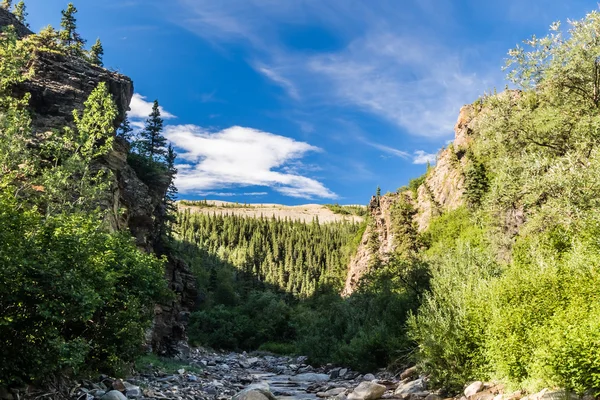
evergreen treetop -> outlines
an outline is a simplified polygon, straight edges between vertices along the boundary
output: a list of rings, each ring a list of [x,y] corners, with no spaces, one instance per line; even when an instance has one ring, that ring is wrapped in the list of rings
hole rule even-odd
[[[73,3],[69,3],[66,10],[61,11],[62,16],[61,23],[62,30],[60,32],[60,37],[62,44],[71,50],[74,54],[80,54],[86,41],[78,34],[77,29],[76,19],[75,15],[78,11]]]
[[[103,62],[102,60],[104,53],[103,47],[101,42],[99,38],[98,37],[96,41],[94,44],[91,48],[89,54],[89,58],[90,62],[94,65],[101,66],[103,66]]]
[[[140,143],[140,148],[142,155],[146,157],[151,161],[160,161],[160,158],[166,156],[167,152],[166,148],[167,142],[166,138],[162,134],[164,121],[161,117],[160,108],[158,100],[154,100],[152,111],[146,121],[144,130],[140,134],[141,138]]]
[[[18,3],[17,3],[13,11],[13,13],[19,22],[28,27],[30,25],[26,22],[26,18],[28,15],[25,4],[23,0],[22,0]]]

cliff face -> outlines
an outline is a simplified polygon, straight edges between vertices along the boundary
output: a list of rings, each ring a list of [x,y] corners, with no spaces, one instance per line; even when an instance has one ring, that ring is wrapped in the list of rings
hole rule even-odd
[[[462,106],[455,128],[455,138],[452,145],[441,151],[438,155],[436,164],[428,173],[424,181],[417,189],[413,204],[417,212],[414,219],[419,231],[423,231],[427,229],[432,218],[446,211],[455,209],[464,204],[463,194],[465,185],[463,170],[466,163],[465,152],[471,140],[471,136],[476,120],[475,111],[472,105]],[[349,263],[348,272],[344,289],[342,295],[346,296],[352,293],[361,277],[367,272],[371,253],[367,245],[374,228],[380,244],[378,251],[380,259],[385,262],[395,248],[393,237],[391,214],[391,208],[398,197],[397,193],[382,195],[378,205],[374,198],[371,201],[369,208],[373,223],[366,228],[356,253]]]
[[[43,137],[43,133],[73,125],[73,110],[82,110],[84,102],[101,81],[106,83],[120,113],[115,121],[115,130],[123,120],[133,95],[133,83],[129,77],[92,65],[78,58],[52,53],[36,53],[30,65],[34,72],[33,77],[14,89],[15,96],[30,93],[30,107],[32,119],[32,134],[37,138]],[[97,162],[113,172],[113,182],[110,196],[111,200],[105,207],[111,211],[108,218],[111,228],[115,230],[128,229],[136,239],[138,246],[146,251],[162,255],[166,252],[156,244],[156,220],[163,215],[162,200],[167,187],[148,187],[127,163],[129,143],[116,137],[112,151]],[[179,342],[186,340],[185,328],[189,311],[196,297],[195,279],[186,264],[169,255],[165,274],[171,288],[177,296],[169,304],[157,305],[153,331],[150,339],[155,350],[163,353],[172,352]],[[0,8],[0,28],[8,24],[14,25],[21,37],[32,33],[27,28],[17,22],[13,15]]]
[[[374,229],[380,245],[378,251],[379,258],[385,263],[394,249],[394,240],[392,228],[391,209],[398,195],[396,194],[390,194],[381,197],[379,201],[373,196],[368,207],[372,223],[367,226],[355,255],[351,258],[348,269],[348,273],[342,295],[346,296],[351,294],[360,279],[368,270],[369,263],[372,256],[368,243]]]

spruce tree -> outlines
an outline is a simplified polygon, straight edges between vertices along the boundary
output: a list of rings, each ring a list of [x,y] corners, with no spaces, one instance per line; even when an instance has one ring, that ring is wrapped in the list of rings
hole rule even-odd
[[[0,7],[7,11],[11,9],[12,4],[12,0],[2,0]]]
[[[120,125],[117,131],[117,136],[123,138],[128,141],[131,140],[133,130],[130,125],[129,118],[128,120],[128,115],[125,115],[125,117],[123,121]]]
[[[22,0],[18,3],[17,3],[13,11],[13,13],[19,22],[28,27],[30,26],[27,22],[26,24],[26,18],[28,14],[26,11],[26,7],[24,1]]]
[[[77,28],[75,15],[78,11],[73,3],[69,3],[67,9],[61,12],[62,16],[61,23],[62,30],[60,32],[60,38],[62,43],[72,54],[79,55],[82,53],[85,40],[81,37],[77,31]]]
[[[167,171],[169,178],[169,184],[167,192],[166,191],[165,201],[168,211],[175,211],[176,208],[174,203],[177,195],[178,190],[174,184],[174,179],[177,173],[177,169],[175,167],[175,160],[177,155],[173,148],[171,144],[169,144],[167,149],[166,160],[167,167]]]
[[[102,67],[103,66],[103,62],[102,60],[104,53],[103,47],[99,38],[98,37],[95,43],[91,48],[89,53],[89,57],[90,61],[93,65],[101,66]]]
[[[141,134],[140,146],[141,154],[149,159],[151,162],[156,161],[160,161],[160,157],[166,156],[167,152],[166,147],[166,138],[162,136],[163,124],[163,120],[161,117],[158,100],[155,100],[153,106],[152,111],[146,121],[145,127]]]

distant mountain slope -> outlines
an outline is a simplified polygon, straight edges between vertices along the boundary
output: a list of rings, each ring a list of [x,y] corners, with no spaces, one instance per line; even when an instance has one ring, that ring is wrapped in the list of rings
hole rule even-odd
[[[244,204],[215,200],[209,200],[196,203],[185,201],[178,202],[178,207],[183,210],[188,209],[194,212],[209,214],[231,214],[257,218],[261,216],[268,217],[274,217],[283,219],[300,220],[304,222],[311,222],[316,216],[321,223],[328,223],[340,221],[358,222],[362,222],[365,218],[355,215],[344,215],[335,213],[326,206],[317,204],[310,204],[294,206],[289,206],[278,204]]]

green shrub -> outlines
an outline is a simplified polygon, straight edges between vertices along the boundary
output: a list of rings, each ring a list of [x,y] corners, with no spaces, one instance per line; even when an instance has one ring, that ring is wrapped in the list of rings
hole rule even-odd
[[[480,249],[472,247],[469,243],[459,242],[455,248],[448,249],[444,256],[431,262],[431,291],[425,295],[417,315],[409,319],[409,336],[418,343],[418,356],[422,370],[431,375],[432,384],[450,389],[459,389],[466,382],[487,377],[485,351],[485,334],[490,307],[487,300],[489,280],[499,273],[499,269],[492,257]]]
[[[35,381],[62,370],[80,371],[84,368],[103,369],[108,372],[132,360],[139,352],[144,336],[144,331],[149,327],[153,313],[153,305],[166,291],[161,261],[138,250],[132,240],[123,234],[103,232],[99,218],[93,214],[73,214],[42,217],[34,210],[25,210],[9,195],[0,192],[0,298],[0,345],[3,350],[0,354],[0,386]]]
[[[284,341],[292,339],[293,332],[289,325],[290,313],[290,308],[277,294],[270,292],[261,292],[255,291],[250,294],[243,304],[233,307],[228,307],[222,304],[201,311],[193,312],[190,320],[189,333],[190,339],[193,343],[219,349],[227,349],[236,350],[240,349],[253,350],[258,349],[261,344],[272,341]]]

